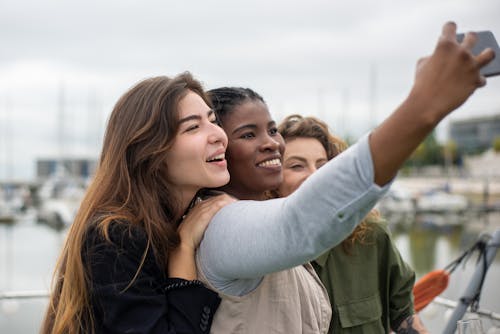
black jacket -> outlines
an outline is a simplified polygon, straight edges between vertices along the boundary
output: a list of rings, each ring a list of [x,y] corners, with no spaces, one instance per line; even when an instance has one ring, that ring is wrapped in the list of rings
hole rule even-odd
[[[94,327],[97,333],[160,333],[164,334],[197,333],[208,333],[215,312],[220,302],[219,296],[196,281],[188,281],[167,277],[165,268],[159,267],[151,250],[147,253],[141,270],[137,273],[147,242],[144,231],[136,227],[132,228],[127,223],[113,223],[109,229],[109,235],[112,243],[107,241],[93,228],[88,232],[82,255],[91,284],[89,288],[94,316]]]

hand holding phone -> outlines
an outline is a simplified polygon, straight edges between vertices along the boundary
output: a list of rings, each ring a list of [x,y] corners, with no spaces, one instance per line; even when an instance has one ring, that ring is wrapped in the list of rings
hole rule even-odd
[[[480,74],[486,77],[500,75],[500,49],[498,44],[492,32],[490,31],[480,31],[476,32],[477,38],[476,44],[474,46],[471,51],[473,55],[477,55],[487,48],[491,48],[495,53],[495,57],[490,63],[485,66],[480,70]],[[463,41],[465,34],[461,33],[456,35],[457,37],[457,41],[461,43]]]

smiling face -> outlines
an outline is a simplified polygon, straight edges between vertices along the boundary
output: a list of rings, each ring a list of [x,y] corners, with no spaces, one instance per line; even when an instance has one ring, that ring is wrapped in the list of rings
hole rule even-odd
[[[229,175],[224,154],[227,146],[227,137],[222,129],[217,124],[215,114],[199,95],[189,91],[180,101],[178,106],[179,114],[179,126],[174,140],[166,155],[168,178],[172,186],[181,194],[183,205],[189,202],[200,188],[212,188],[221,187],[229,181]]]
[[[298,137],[287,140],[283,162],[283,181],[278,189],[279,194],[282,196],[287,196],[293,192],[313,173],[328,161],[326,150],[320,142],[314,138]]]
[[[282,157],[284,149],[284,140],[278,132],[276,126],[269,113],[267,106],[261,100],[249,100],[237,106],[222,119],[222,126],[228,135],[229,141],[226,157],[231,178],[224,190],[240,199],[262,199],[265,191],[277,188],[282,180]]]

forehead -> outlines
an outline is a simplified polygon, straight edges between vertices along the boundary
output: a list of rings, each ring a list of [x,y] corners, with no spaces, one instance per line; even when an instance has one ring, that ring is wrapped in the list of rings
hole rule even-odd
[[[270,114],[266,105],[262,101],[258,100],[252,100],[243,103],[239,105],[235,106],[233,110],[225,116],[223,120],[224,126],[233,127],[245,124],[253,124],[258,125],[262,124],[266,125],[273,120]]]
[[[325,149],[319,140],[312,138],[298,137],[286,141],[285,158],[290,157],[299,157],[316,160],[319,159],[327,159],[327,154]]]
[[[184,97],[180,99],[178,106],[179,118],[181,119],[185,117],[193,114],[206,113],[210,108],[205,102],[202,97],[192,91],[188,91]]]

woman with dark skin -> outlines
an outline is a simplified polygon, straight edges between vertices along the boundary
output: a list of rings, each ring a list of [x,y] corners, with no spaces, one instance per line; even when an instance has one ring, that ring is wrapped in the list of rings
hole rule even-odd
[[[277,125],[270,115],[266,103],[260,95],[249,88],[223,87],[208,92],[221,125],[228,136],[228,144],[226,156],[231,177],[230,182],[219,189],[241,200],[250,200],[261,201],[269,199],[268,192],[281,184],[283,177],[281,162],[285,146],[284,140],[277,130]],[[213,333],[238,332],[237,328],[246,328],[245,333],[269,332],[284,333],[322,333],[328,324],[330,312],[327,295],[311,265],[306,264],[270,274],[248,293],[238,294],[238,299],[233,305],[231,294],[221,294],[223,301],[222,309],[215,317],[219,319],[230,313],[231,319],[222,320],[224,324],[216,321],[213,328]],[[317,318],[309,318],[310,313],[324,315]],[[289,314],[291,319],[285,320],[279,314]],[[250,312],[238,312],[238,310],[255,310]]]
[[[159,77],[144,80],[132,88],[117,102],[108,123],[99,164],[93,181],[87,191],[76,218],[69,231],[54,275],[55,285],[41,333],[208,333],[213,315],[220,301],[217,295],[203,286],[197,279],[194,261],[194,253],[211,218],[221,207],[233,201],[228,195],[216,196],[199,203],[193,199],[202,188],[217,187],[226,184],[229,178],[224,157],[227,138],[219,126],[199,83],[188,74],[183,74],[175,78]]]
[[[222,88],[209,92],[220,121],[229,138],[227,158],[232,180],[222,189],[240,199],[250,199],[254,201],[238,201],[221,209],[213,218],[197,251],[198,277],[221,295],[222,301],[212,325],[212,333],[249,333],[266,332],[289,333],[327,333],[331,308],[317,277],[303,264],[316,258],[345,239],[385,193],[403,162],[445,116],[462,104],[479,87],[486,83],[478,70],[493,58],[492,50],[483,51],[479,56],[473,56],[470,51],[475,42],[475,34],[468,34],[461,44],[456,41],[456,27],[454,23],[446,23],[433,55],[419,62],[414,84],[408,97],[382,124],[335,159],[331,160],[304,182],[299,189],[287,197],[264,201],[266,190],[274,189],[281,183],[282,141],[263,101],[253,92],[246,89]],[[406,327],[401,333],[414,331],[414,327]]]
[[[333,313],[329,333],[349,333],[353,334],[372,333],[404,332],[413,327],[416,333],[427,333],[418,316],[414,313],[413,300],[414,271],[405,263],[393,242],[390,233],[378,212],[373,209],[352,234],[339,245],[333,248],[314,261],[313,265],[328,292]],[[292,115],[284,119],[278,128],[285,141],[286,147],[283,162],[283,181],[277,191],[277,196],[287,196],[294,192],[302,183],[322,166],[347,148],[345,142],[331,134],[325,123],[313,117],[303,117],[299,115]],[[361,308],[364,312],[355,312]]]

